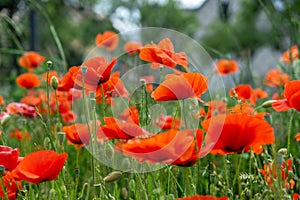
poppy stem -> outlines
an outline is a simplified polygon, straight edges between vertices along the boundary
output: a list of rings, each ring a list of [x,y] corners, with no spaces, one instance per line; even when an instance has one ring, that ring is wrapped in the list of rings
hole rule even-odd
[[[288,135],[287,142],[287,155],[289,155],[290,151],[290,143],[292,124],[294,115],[294,111],[292,108],[291,112],[293,113],[291,113],[289,121],[288,132],[287,137]]]
[[[48,61],[47,64],[46,80],[46,90],[47,100],[46,99],[47,106],[48,120],[47,120],[49,123],[50,119],[49,121],[50,117],[50,97],[49,84],[49,80],[48,82],[50,70],[52,67],[53,63],[50,61]]]
[[[104,91],[103,84],[101,83],[100,85],[101,89],[101,93],[102,97],[100,98],[102,98],[101,107],[102,111],[101,118],[101,124],[104,125],[105,110],[105,98],[104,94],[105,96]]]

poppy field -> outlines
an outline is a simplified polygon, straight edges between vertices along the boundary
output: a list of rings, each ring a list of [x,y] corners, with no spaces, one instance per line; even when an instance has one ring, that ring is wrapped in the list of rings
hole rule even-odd
[[[20,73],[13,79],[14,85],[13,89],[22,95],[16,99],[0,94],[0,198],[5,200],[24,199],[139,199],[146,200],[201,199],[205,200],[248,199],[300,199],[300,122],[300,66],[298,45],[294,44],[282,52],[277,64],[258,80],[247,82],[237,76],[250,66],[226,55],[213,60],[198,43],[189,37],[171,30],[155,28],[137,30],[127,33],[117,33],[111,30],[107,30],[96,35],[92,40],[94,45],[78,65],[68,67],[62,56],[57,58],[34,51],[21,52],[18,56],[17,63]],[[139,35],[141,39],[128,40],[126,35]]]

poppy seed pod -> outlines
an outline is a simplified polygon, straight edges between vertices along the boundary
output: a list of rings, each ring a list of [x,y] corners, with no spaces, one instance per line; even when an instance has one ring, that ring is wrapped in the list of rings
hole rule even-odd
[[[50,83],[51,87],[55,90],[58,88],[58,84],[59,84],[58,80],[56,76],[52,76],[51,79]]]
[[[122,172],[118,171],[114,171],[112,172],[105,177],[103,178],[105,179],[103,179],[105,183],[108,183],[113,182],[119,180],[122,174]]]

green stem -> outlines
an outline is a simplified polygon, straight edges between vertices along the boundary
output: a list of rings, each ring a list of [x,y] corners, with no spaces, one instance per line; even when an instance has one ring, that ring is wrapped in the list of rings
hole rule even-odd
[[[288,134],[287,143],[287,155],[289,155],[290,151],[290,143],[292,124],[293,119],[294,115],[294,110],[291,110],[292,113],[291,113],[289,121],[288,131],[287,136]]]
[[[105,110],[105,95],[104,90],[102,82],[100,85],[101,89],[101,93],[102,97],[100,98],[102,98],[101,107],[102,111],[101,118],[101,124],[104,125]]]

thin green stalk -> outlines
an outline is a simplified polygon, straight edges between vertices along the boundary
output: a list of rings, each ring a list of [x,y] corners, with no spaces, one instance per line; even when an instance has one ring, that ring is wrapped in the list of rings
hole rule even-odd
[[[144,191],[144,197],[146,197],[142,199],[148,200],[148,196],[147,191],[144,185],[139,173],[135,173],[135,175],[137,178],[142,188],[143,193]]]
[[[75,183],[75,189],[74,194],[75,192],[74,196],[75,200],[77,197],[77,193],[79,181],[79,175],[80,171],[79,164],[79,160],[80,148],[77,148],[76,153],[76,161],[75,176],[76,174]]]
[[[235,154],[234,157],[235,170],[236,170],[235,176],[233,180],[233,187],[235,187],[236,183],[236,181],[237,179],[238,191],[240,199],[242,196],[241,184],[240,177],[240,170],[241,160],[241,156],[239,154]]]
[[[288,134],[287,143],[287,155],[289,155],[290,151],[290,142],[292,125],[294,114],[294,110],[291,110],[292,113],[291,113],[289,121],[288,131],[287,136]]]
[[[101,118],[101,124],[104,125],[105,110],[105,95],[104,90],[102,82],[100,85],[101,89],[101,93],[102,97],[100,98],[102,98],[101,107],[102,111]]]

